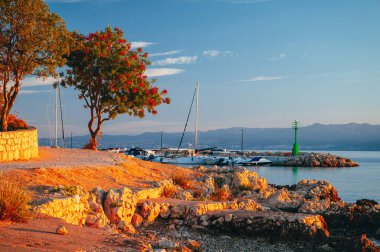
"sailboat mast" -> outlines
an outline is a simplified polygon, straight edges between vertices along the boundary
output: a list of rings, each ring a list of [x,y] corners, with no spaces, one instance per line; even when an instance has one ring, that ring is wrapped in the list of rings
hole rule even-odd
[[[195,150],[198,149],[198,125],[199,109],[199,80],[196,85],[196,110],[195,127],[195,131],[194,148]]]
[[[54,146],[57,147],[58,145],[58,87],[56,87],[55,90],[55,142]]]

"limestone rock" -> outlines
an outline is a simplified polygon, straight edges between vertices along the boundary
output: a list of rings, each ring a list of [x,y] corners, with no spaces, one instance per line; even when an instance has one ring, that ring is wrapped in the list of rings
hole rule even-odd
[[[182,246],[181,248],[181,252],[193,252],[193,250],[185,246]]]
[[[259,178],[256,172],[251,172],[246,169],[244,169],[241,171],[235,172],[232,179],[231,186],[232,188],[240,190],[247,190],[251,191],[253,190],[264,191],[268,188],[267,182],[265,178]]]
[[[160,217],[165,219],[169,217],[171,212],[170,211],[168,205],[169,204],[162,204],[160,210]]]
[[[88,215],[87,216],[86,221],[86,225],[90,227],[99,228],[105,227],[105,226],[109,224],[109,220],[108,219],[105,215],[104,213],[93,213]]]
[[[131,234],[135,234],[136,232],[135,228],[130,224],[125,221],[120,221],[118,224],[118,229],[122,231],[123,232]]]
[[[204,184],[204,193],[207,194],[212,194],[214,192],[215,188],[215,182],[212,176],[207,176],[203,184]]]
[[[90,193],[91,196],[92,194],[93,201],[101,205],[102,205],[106,195],[106,193],[101,187],[97,187],[93,189]]]
[[[66,235],[68,234],[68,230],[62,225],[59,225],[56,229],[56,233],[60,235]]]
[[[303,202],[303,198],[296,194],[288,191],[288,190],[284,188],[282,189],[277,191],[271,195],[269,196],[267,201],[269,206],[273,208],[276,208],[284,210],[293,211],[297,210]]]
[[[138,200],[151,199],[159,198],[161,195],[163,191],[163,187],[161,185],[160,187],[145,189],[141,190],[136,193],[136,196]]]
[[[197,241],[190,239],[188,239],[187,242],[187,247],[188,247],[193,251],[201,251],[201,246]]]
[[[110,189],[105,197],[104,204],[104,210],[107,216],[111,223],[117,223],[122,220],[126,222],[126,223],[130,223],[136,208],[137,199],[130,189],[126,188],[120,189]]]
[[[244,187],[248,187],[250,186],[250,182],[248,178],[249,172],[248,170],[244,170],[243,172],[236,172],[234,175],[232,182],[232,187],[238,189]]]
[[[164,249],[173,249],[178,247],[178,243],[175,242],[168,239],[164,237],[162,238],[158,241],[158,247]]]
[[[136,228],[140,227],[143,221],[143,217],[140,215],[136,213],[135,213],[132,218],[131,223],[135,228]]]
[[[152,223],[160,214],[161,207],[160,204],[156,203],[154,203],[147,201],[149,202],[144,202],[141,207],[141,216],[147,220],[147,222]]]

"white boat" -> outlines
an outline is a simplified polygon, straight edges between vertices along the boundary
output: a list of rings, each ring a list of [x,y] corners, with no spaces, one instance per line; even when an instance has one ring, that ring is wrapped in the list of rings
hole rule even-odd
[[[265,166],[273,164],[271,163],[273,162],[263,157],[259,156],[251,158],[252,159],[246,160],[242,160],[235,163],[236,165],[249,166]]]
[[[153,160],[153,161],[170,164],[177,164],[196,165],[218,165],[223,163],[224,159],[223,157],[211,156],[189,156],[185,157],[158,157]]]

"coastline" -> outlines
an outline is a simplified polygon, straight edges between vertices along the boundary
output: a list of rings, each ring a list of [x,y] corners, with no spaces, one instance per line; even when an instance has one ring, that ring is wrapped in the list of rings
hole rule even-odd
[[[96,168],[89,163],[74,167],[49,168],[29,167],[29,169],[7,169],[2,171],[2,176],[10,176],[12,180],[28,186],[33,191],[35,203],[43,199],[59,199],[73,196],[65,196],[65,187],[75,186],[87,196],[95,187],[100,186],[104,189],[103,197],[108,197],[110,188],[120,188],[127,187],[131,189],[131,197],[138,197],[134,214],[138,214],[143,218],[141,226],[135,227],[131,218],[131,225],[120,227],[120,221],[114,222],[101,228],[111,229],[118,238],[123,237],[124,243],[132,242],[135,249],[144,242],[156,246],[161,238],[176,239],[180,246],[184,246],[189,238],[198,237],[201,245],[206,249],[218,244],[223,251],[227,251],[232,248],[231,242],[244,251],[261,248],[273,251],[275,246],[279,246],[277,251],[300,250],[307,246],[302,237],[313,240],[311,247],[320,250],[322,246],[333,246],[330,242],[321,242],[326,240],[326,231],[335,235],[333,226],[343,223],[331,225],[327,220],[327,229],[321,224],[311,224],[313,233],[305,232],[306,236],[300,235],[296,239],[277,234],[276,224],[266,224],[248,236],[236,236],[238,229],[249,235],[241,225],[234,227],[237,220],[244,219],[246,223],[253,222],[257,219],[245,219],[241,216],[248,213],[248,218],[254,213],[260,214],[261,218],[272,218],[280,213],[280,223],[296,216],[289,207],[304,201],[308,204],[303,207],[312,218],[321,214],[325,217],[329,214],[335,218],[344,220],[345,209],[356,209],[369,212],[378,219],[380,207],[363,206],[356,204],[343,204],[338,198],[336,190],[330,185],[316,181],[302,182],[297,190],[277,188],[267,184],[265,179],[243,169],[202,169],[192,170],[184,168],[154,163],[150,163],[132,158],[122,157],[125,163],[104,165]],[[192,202],[201,206],[206,204],[208,210],[196,218],[191,216],[192,221],[197,220],[198,224],[190,225],[186,224],[187,215],[173,216],[172,210]],[[208,195],[209,199],[197,200],[194,194],[196,188],[191,189],[177,183],[163,182],[173,180],[173,174],[183,174],[183,179],[196,182],[203,194]],[[232,196],[228,199],[211,199],[217,192],[220,197],[222,187],[226,189],[227,184]],[[12,224],[0,225],[2,234],[9,234]],[[208,225],[202,226],[199,217],[210,215]],[[172,195],[162,195],[167,188],[174,188],[178,191]],[[306,199],[302,194],[306,190],[315,195],[315,199]],[[102,152],[97,152],[98,161],[93,159],[92,163],[100,162],[104,157]],[[227,223],[225,219],[226,214],[239,217]],[[299,226],[300,234],[309,229],[308,224]],[[167,217],[163,219],[168,212],[161,214],[164,205],[171,211]],[[219,219],[218,214],[222,214],[224,220],[213,223],[212,218]],[[268,228],[273,231],[266,236],[259,233]],[[149,234],[153,237],[144,241],[141,234]],[[224,184],[217,185],[222,178],[230,181]],[[367,230],[376,235],[376,226]],[[88,205],[91,200],[83,195],[84,202]],[[351,238],[357,237],[357,232],[352,230]],[[170,233],[163,237],[158,234],[165,231]],[[100,207],[107,213],[107,208],[104,204]],[[171,203],[175,199],[180,200],[178,204]],[[216,204],[211,202],[236,202],[236,203],[220,203]],[[88,228],[83,227],[83,233],[87,232]],[[292,223],[289,230],[295,230]],[[71,239],[69,235],[61,239]],[[113,154],[117,159],[121,155]],[[74,157],[70,162],[76,162]],[[81,155],[74,155],[79,159]],[[365,222],[359,225],[366,226]],[[158,203],[153,199],[157,197]],[[257,187],[248,188],[253,185]],[[316,190],[320,193],[315,194]]]

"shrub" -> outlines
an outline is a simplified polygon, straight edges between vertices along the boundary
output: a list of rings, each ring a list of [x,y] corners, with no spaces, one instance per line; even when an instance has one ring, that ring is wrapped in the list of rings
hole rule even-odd
[[[226,183],[226,179],[223,177],[214,177],[214,181],[216,185],[220,188],[222,188],[222,186]]]
[[[163,190],[163,193],[162,193],[164,197],[168,198],[172,198],[176,195],[179,190],[180,189],[176,186],[171,184],[167,185],[166,185]]]
[[[8,130],[13,130],[24,129],[28,128],[28,126],[25,121],[19,118],[17,113],[13,114],[9,114],[8,117]]]
[[[174,183],[174,184],[178,185],[183,188],[186,189],[192,189],[194,186],[194,182],[191,180],[187,178],[182,174],[177,174],[173,175],[172,179]]]
[[[214,200],[221,201],[225,201],[231,199],[231,191],[230,191],[228,186],[226,185],[219,189],[215,189],[214,193],[213,191],[212,199]]]
[[[240,191],[253,191],[254,187],[255,186],[249,185],[239,185],[238,188]]]
[[[205,195],[202,191],[202,190],[198,188],[194,188],[193,190],[194,196],[195,199],[200,200],[206,200],[206,196]]]
[[[25,222],[29,215],[29,206],[28,204],[31,198],[29,192],[20,188],[14,184],[10,182],[0,179],[0,220],[8,220],[18,222]]]

